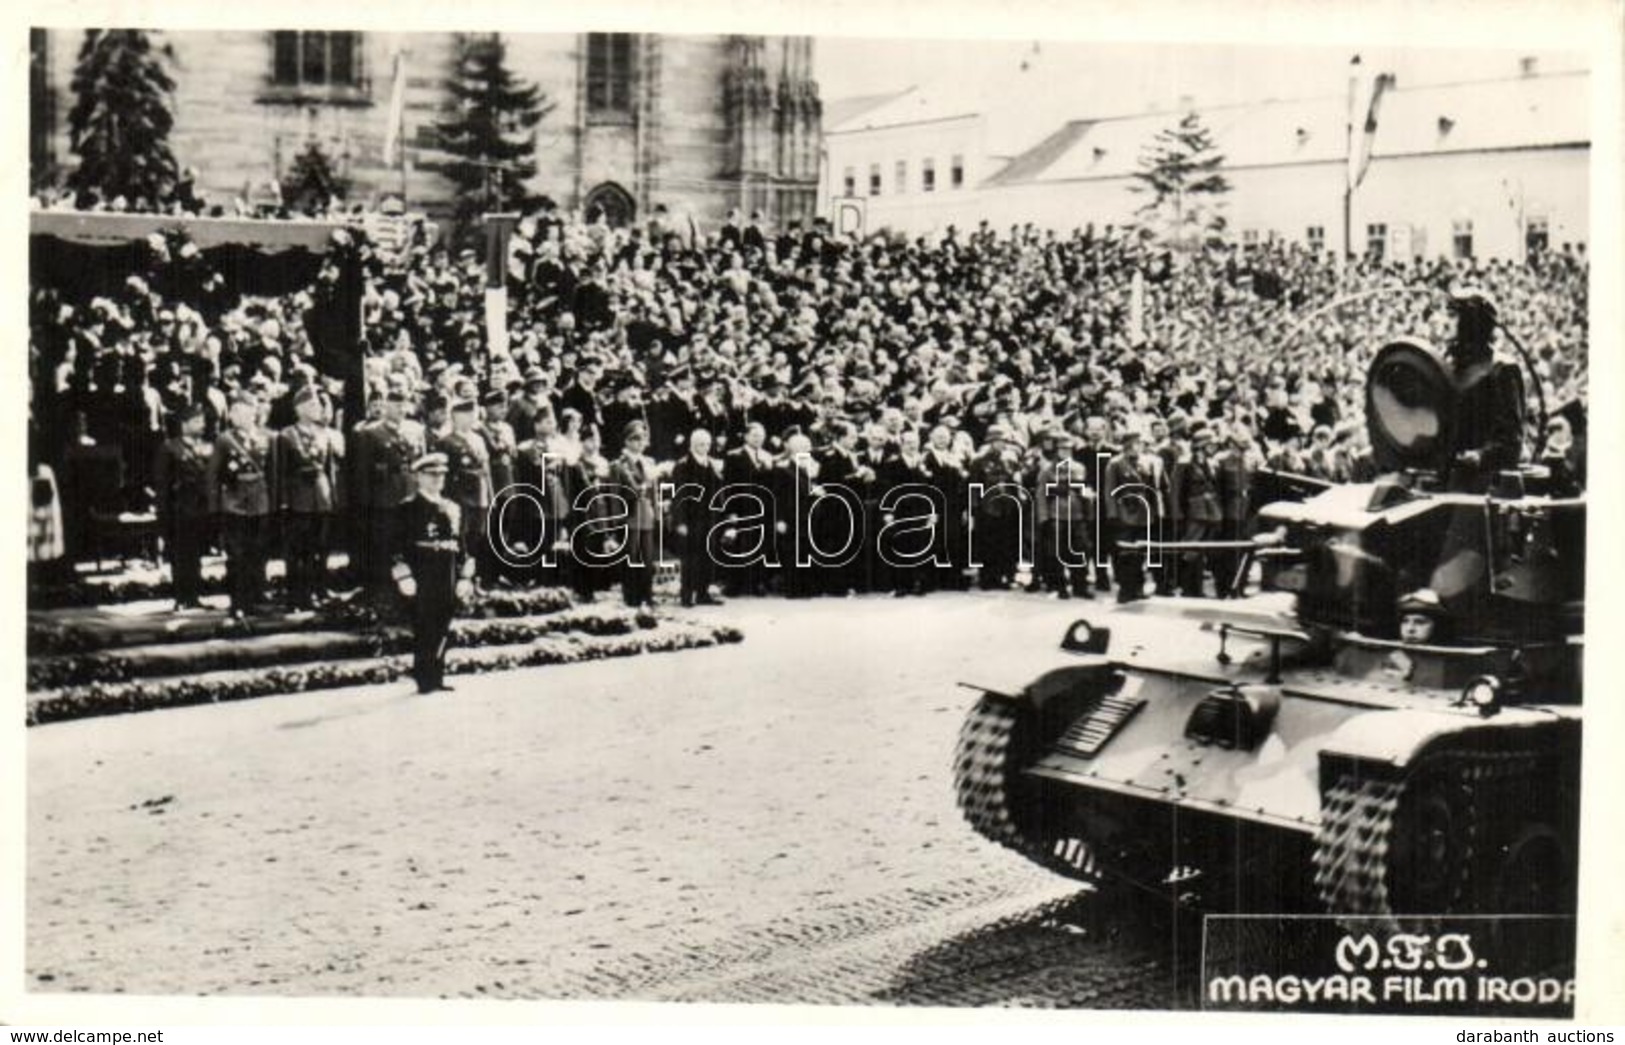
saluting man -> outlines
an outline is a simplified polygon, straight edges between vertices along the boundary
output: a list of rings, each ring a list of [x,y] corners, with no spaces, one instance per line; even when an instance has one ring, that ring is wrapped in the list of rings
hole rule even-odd
[[[482,580],[488,581],[494,576],[494,567],[500,563],[486,537],[488,511],[493,497],[489,455],[485,441],[476,430],[475,402],[470,398],[457,400],[451,406],[451,430],[435,442],[431,450],[445,455],[449,465],[444,494],[461,508],[463,548],[475,561]]]
[[[226,554],[228,584],[232,616],[241,619],[247,612],[258,609],[263,593],[266,553],[266,520],[270,509],[269,486],[269,441],[258,425],[260,403],[249,395],[238,395],[231,400],[227,415],[228,425],[215,444],[208,468],[209,506],[220,518]]]
[[[308,384],[297,393],[294,400],[296,423],[284,429],[277,438],[278,507],[284,512],[287,573],[291,607],[298,609],[310,609],[324,585],[329,522],[336,507],[334,492],[335,466],[334,446],[324,422],[326,407],[320,390]]]
[[[420,457],[413,465],[418,487],[416,494],[400,506],[397,517],[399,528],[392,574],[399,592],[411,602],[414,634],[413,677],[421,694],[452,690],[443,680],[450,625],[459,599],[468,595],[474,563],[463,558],[459,506],[442,496],[449,466],[444,454],[432,453]]]

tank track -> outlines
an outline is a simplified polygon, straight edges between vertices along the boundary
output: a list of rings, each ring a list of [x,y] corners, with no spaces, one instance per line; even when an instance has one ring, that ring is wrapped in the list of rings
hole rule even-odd
[[[1458,860],[1454,880],[1446,884],[1448,899],[1438,914],[1461,913],[1475,903],[1473,873],[1489,840],[1487,823],[1494,818],[1500,791],[1535,772],[1542,753],[1532,750],[1500,752],[1449,752],[1426,758],[1396,780],[1372,780],[1345,773],[1325,793],[1322,803],[1322,821],[1316,837],[1314,886],[1319,899],[1330,913],[1375,923],[1393,932],[1400,928],[1389,887],[1397,817],[1414,784],[1430,774],[1459,786],[1465,823],[1461,843],[1467,847]]]
[[[1020,722],[1016,708],[984,696],[968,714],[961,728],[954,763],[954,779],[958,804],[966,820],[982,836],[1050,870],[1098,886],[1101,876],[1099,864],[1087,843],[1077,838],[1035,839],[1028,836],[1019,824],[1013,787],[1015,780],[1013,742]]]

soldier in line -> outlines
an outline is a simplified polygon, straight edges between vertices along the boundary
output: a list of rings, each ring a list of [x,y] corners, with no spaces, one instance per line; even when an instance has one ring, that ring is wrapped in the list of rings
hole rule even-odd
[[[270,508],[269,487],[269,442],[259,427],[260,402],[251,396],[241,394],[231,400],[227,416],[228,424],[214,445],[207,474],[210,510],[219,516],[226,553],[227,576],[232,616],[238,618],[260,609],[265,580],[266,550],[266,523]]]
[[[409,393],[404,380],[390,382],[378,422],[357,428],[355,436],[355,470],[356,494],[354,501],[364,517],[360,546],[363,578],[369,594],[375,600],[388,599],[397,508],[415,493],[412,465],[424,452],[420,437],[404,424],[409,407]]]
[[[177,611],[200,606],[202,556],[211,539],[209,476],[213,448],[204,436],[208,413],[202,404],[191,404],[179,414],[180,432],[161,445],[155,467],[156,510],[171,563],[172,583]]]
[[[320,390],[308,384],[295,395],[293,407],[297,421],[280,432],[277,439],[277,506],[283,514],[288,588],[291,609],[310,609],[324,593],[329,524],[336,507],[335,487],[336,451],[324,421],[327,408]]]
[[[392,575],[401,594],[411,602],[414,637],[413,677],[421,694],[452,690],[443,681],[450,626],[459,598],[467,596],[474,563],[463,558],[459,506],[442,496],[449,465],[443,454],[433,453],[421,456],[412,464],[418,491],[399,507],[396,517],[398,533],[394,546]]]
[[[1086,466],[1070,452],[1067,443],[1071,437],[1060,434],[1058,451],[1052,460],[1038,469],[1035,494],[1038,504],[1039,534],[1035,555],[1038,577],[1045,589],[1054,592],[1062,599],[1071,599],[1074,594],[1086,598],[1093,598],[1090,576],[1092,565],[1089,561],[1089,530],[1093,524],[1095,493],[1089,487]]]
[[[1191,457],[1176,467],[1171,480],[1171,502],[1178,540],[1188,542],[1210,541],[1218,539],[1223,518],[1218,480],[1213,461],[1214,433],[1206,422],[1199,420],[1191,424]],[[1180,594],[1199,597],[1204,594],[1205,576],[1210,564],[1208,555],[1203,552],[1184,552],[1179,557],[1178,583]],[[1222,593],[1227,583],[1220,577],[1218,587]]]
[[[629,516],[623,529],[626,536],[620,547],[623,601],[633,608],[652,605],[654,576],[657,564],[659,528],[659,470],[654,460],[643,454],[649,443],[649,428],[641,421],[632,421],[625,429],[622,440],[623,452],[611,465],[609,484],[611,489],[626,500]]]
[[[1113,550],[1113,573],[1117,583],[1117,600],[1120,604],[1145,597],[1145,550],[1123,548],[1126,543],[1148,540],[1163,539],[1158,532],[1164,495],[1161,459],[1156,452],[1144,450],[1141,434],[1133,429],[1122,433],[1122,448],[1107,466],[1105,484],[1109,497],[1106,507],[1114,537],[1111,543]]]
[[[435,441],[432,450],[446,456],[449,471],[445,483],[445,496],[460,507],[464,551],[476,565],[477,574],[482,583],[490,583],[500,562],[487,536],[487,518],[493,494],[487,445],[476,429],[476,404],[472,398],[461,398],[451,404],[451,429]]]
[[[719,461],[711,457],[712,435],[701,427],[690,434],[687,453],[673,468],[670,480],[676,491],[673,506],[676,536],[680,544],[680,601],[685,608],[696,605],[719,605],[720,601],[710,593],[716,566],[707,550],[707,539],[717,521],[711,501],[721,486],[721,466]]]

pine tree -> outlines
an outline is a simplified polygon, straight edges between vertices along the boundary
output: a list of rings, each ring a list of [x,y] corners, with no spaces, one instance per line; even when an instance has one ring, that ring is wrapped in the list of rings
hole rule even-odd
[[[170,46],[154,42],[153,35],[139,30],[87,30],[71,83],[75,100],[68,117],[71,149],[80,159],[67,181],[74,191],[94,191],[107,201],[123,195],[132,208],[155,209],[165,201],[177,181],[178,165],[167,140],[174,121],[170,106],[175,85],[164,66],[174,58]]]
[[[1131,191],[1151,196],[1138,210],[1146,226],[1175,247],[1189,247],[1215,238],[1224,230],[1223,201],[1231,186],[1220,170],[1224,162],[1209,131],[1195,112],[1190,112],[1175,126],[1161,130],[1141,152]]]
[[[466,229],[482,213],[518,210],[530,199],[526,182],[535,175],[535,127],[554,108],[537,87],[523,83],[506,67],[506,48],[499,34],[464,34],[459,39],[457,68],[448,84],[452,107],[447,119],[436,126],[444,151],[457,158],[444,166],[443,174],[456,184],[456,218]]]
[[[347,187],[345,181],[338,175],[331,161],[317,139],[313,138],[308,141],[304,150],[296,156],[286,183],[288,193],[295,206],[307,213],[322,210],[332,201],[344,197]]]

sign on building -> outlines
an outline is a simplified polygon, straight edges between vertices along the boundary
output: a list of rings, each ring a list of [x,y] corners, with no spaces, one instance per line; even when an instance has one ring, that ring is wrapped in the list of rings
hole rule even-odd
[[[833,205],[832,224],[837,236],[849,236],[860,239],[866,234],[866,200],[858,197],[836,199]]]

